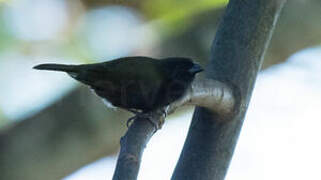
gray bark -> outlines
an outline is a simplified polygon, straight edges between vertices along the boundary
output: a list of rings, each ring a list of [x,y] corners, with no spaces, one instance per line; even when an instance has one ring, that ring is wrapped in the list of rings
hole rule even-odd
[[[136,180],[138,175],[139,169],[144,148],[154,133],[155,130],[152,123],[148,122],[150,120],[143,118],[137,118],[129,128],[124,137],[121,138],[121,146],[115,171],[113,176],[113,180]]]
[[[257,74],[263,62],[263,56],[268,44],[279,14],[285,0],[230,0],[213,42],[210,62],[207,71],[207,77],[215,79],[229,84],[234,87],[235,96],[237,101],[234,113],[231,117],[225,118],[204,108],[196,108],[186,141],[176,168],[172,177],[173,180],[196,180],[194,179],[207,180],[212,179],[219,180],[223,180],[226,174],[242,125],[244,118],[250,99]]]

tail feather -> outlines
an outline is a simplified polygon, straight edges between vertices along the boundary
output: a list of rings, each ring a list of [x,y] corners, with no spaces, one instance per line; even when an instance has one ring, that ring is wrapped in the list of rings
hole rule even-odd
[[[35,66],[32,68],[39,70],[43,70],[58,71],[65,72],[70,76],[75,79],[85,84],[90,85],[92,85],[97,81],[95,73],[89,73],[84,66],[80,65],[72,65],[54,64],[41,64],[39,65]]]
[[[78,72],[78,68],[76,68],[76,65],[71,65],[55,64],[41,64],[36,66],[35,66],[32,68],[39,70],[48,70],[57,71],[61,71],[69,73],[76,73]]]

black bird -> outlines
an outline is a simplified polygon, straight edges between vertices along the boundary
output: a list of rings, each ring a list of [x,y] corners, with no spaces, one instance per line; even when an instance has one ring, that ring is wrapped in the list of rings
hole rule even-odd
[[[203,70],[201,66],[195,63],[190,58],[177,57],[165,58],[160,60],[147,57],[135,56],[137,57],[126,57],[100,63],[77,65],[47,64],[41,64],[34,67],[34,69],[45,70],[62,71],[67,73],[75,79],[91,87],[97,95],[111,103],[114,106],[119,107],[134,112],[141,111],[143,114],[159,108],[164,107],[184,95],[186,90],[193,80],[196,73],[200,72]]]

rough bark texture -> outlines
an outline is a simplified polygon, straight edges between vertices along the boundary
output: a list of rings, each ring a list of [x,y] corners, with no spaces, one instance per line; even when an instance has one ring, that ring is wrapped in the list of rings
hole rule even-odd
[[[234,85],[238,104],[232,118],[225,119],[203,108],[196,108],[194,115],[185,144],[178,163],[172,177],[173,180],[193,180],[197,179],[206,180],[212,179],[219,180],[223,180],[226,174],[240,131],[250,99],[257,74],[261,66],[263,60],[263,56],[268,44],[279,14],[285,0],[248,0],[244,1],[236,0],[230,0],[222,21],[219,26],[212,48],[212,56],[207,71],[207,76],[214,79]]]

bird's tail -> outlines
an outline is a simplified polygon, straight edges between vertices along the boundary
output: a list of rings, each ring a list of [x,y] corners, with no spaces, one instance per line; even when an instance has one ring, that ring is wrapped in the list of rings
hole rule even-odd
[[[78,70],[78,68],[76,68],[76,65],[71,65],[55,64],[41,64],[36,66],[35,66],[32,68],[39,70],[43,70],[60,71],[70,73],[74,72],[75,74]]]
[[[39,70],[43,70],[58,71],[65,72],[73,78],[83,83],[89,85],[93,85],[99,78],[99,74],[97,78],[97,74],[88,70],[89,65],[73,65],[55,64],[41,64],[36,66],[35,66],[32,68]]]
[[[80,77],[81,71],[81,69],[79,65],[73,65],[55,64],[41,64],[39,65],[33,67],[33,68],[38,70],[42,70],[59,71],[68,73],[72,78],[73,78],[83,82],[84,83],[88,84],[89,83],[84,81],[86,80]]]

